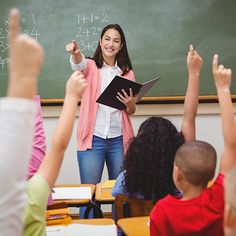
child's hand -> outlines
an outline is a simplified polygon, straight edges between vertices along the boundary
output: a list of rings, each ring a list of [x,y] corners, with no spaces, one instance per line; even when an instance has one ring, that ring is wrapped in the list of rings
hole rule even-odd
[[[217,90],[226,91],[226,92],[230,91],[231,80],[232,74],[231,69],[224,68],[224,66],[222,65],[218,66],[218,55],[214,55],[212,65],[212,69],[215,82],[215,83]]]
[[[187,57],[187,65],[189,73],[189,74],[194,75],[200,75],[200,71],[202,66],[203,61],[201,57],[193,47],[191,44],[189,50]]]
[[[72,74],[67,82],[66,87],[66,94],[75,98],[78,100],[81,98],[82,94],[85,89],[87,85],[87,81],[84,78],[83,74],[81,72],[77,71]]]
[[[37,84],[37,79],[43,62],[44,56],[44,51],[40,44],[36,40],[32,38],[27,35],[21,34],[19,32],[19,13],[17,9],[11,9],[9,16],[9,29],[8,33],[9,49],[9,60],[10,58],[9,67],[9,71],[10,85],[8,93],[9,96],[20,95],[25,92],[21,89],[25,86],[25,90],[29,90],[34,89]],[[14,88],[14,94],[12,94],[12,85]],[[31,85],[35,87],[26,87]],[[16,91],[19,94],[15,94]],[[21,88],[18,86],[21,85]]]
[[[73,55],[76,55],[80,53],[80,49],[78,45],[75,40],[72,40],[72,42],[66,45],[66,51]]]

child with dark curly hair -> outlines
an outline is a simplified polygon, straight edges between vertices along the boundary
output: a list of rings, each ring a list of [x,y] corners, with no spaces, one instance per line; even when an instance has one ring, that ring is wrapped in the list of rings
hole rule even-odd
[[[228,186],[226,184],[226,194],[224,197],[224,179],[228,174],[231,168],[236,165],[236,126],[233,107],[230,90],[232,73],[231,69],[225,68],[223,64],[218,65],[218,55],[214,55],[213,59],[212,68],[215,84],[217,91],[219,102],[221,117],[222,132],[224,141],[224,147],[219,162],[220,166],[218,174],[216,170],[217,156],[214,147],[203,141],[199,141],[185,142],[177,151],[175,157],[173,171],[173,179],[175,184],[182,192],[181,198],[177,198],[173,195],[169,195],[157,202],[150,215],[150,236],[178,236],[183,235],[194,236],[198,235],[211,236],[215,235],[220,236],[229,235],[236,235],[233,231],[233,226],[232,203],[232,198],[229,198]],[[209,181],[213,179],[214,175],[217,175],[211,186],[207,187]],[[225,226],[225,233],[223,226]]]
[[[118,177],[112,192],[113,197],[119,194],[122,194],[139,198],[156,201],[164,197],[168,194],[179,194],[172,179],[173,163],[175,154],[179,146],[180,146],[186,141],[190,141],[195,140],[195,119],[197,112],[198,103],[199,83],[200,72],[202,65],[202,59],[193,47],[191,44],[187,57],[187,64],[189,76],[187,89],[184,106],[184,112],[181,132],[179,132],[171,121],[161,117],[151,117],[142,123],[139,129],[137,136],[131,141],[125,157],[124,166],[124,170]]]

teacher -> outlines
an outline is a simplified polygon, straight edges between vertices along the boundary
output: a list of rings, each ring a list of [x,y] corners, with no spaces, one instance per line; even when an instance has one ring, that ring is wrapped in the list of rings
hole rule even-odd
[[[83,73],[88,85],[82,96],[79,119],[77,138],[78,149],[77,154],[81,183],[94,184],[100,183],[105,162],[107,166],[109,179],[116,179],[122,169],[124,154],[124,150],[126,150],[129,141],[134,135],[132,124],[129,115],[135,114],[136,108],[136,96],[133,96],[132,89],[128,95],[124,90],[117,94],[117,98],[127,107],[123,110],[118,110],[101,104],[95,103],[97,99],[116,75],[121,76],[129,80],[135,81],[135,77],[132,68],[131,62],[128,53],[125,37],[122,28],[117,24],[110,24],[103,28],[97,48],[92,58],[86,58],[81,52],[78,44],[74,41],[66,45],[66,49],[71,55],[70,61],[72,69]]]

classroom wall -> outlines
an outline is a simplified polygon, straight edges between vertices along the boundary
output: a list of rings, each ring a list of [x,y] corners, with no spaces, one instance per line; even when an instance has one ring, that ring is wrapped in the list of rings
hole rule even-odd
[[[217,103],[210,104],[199,104],[198,114],[197,119],[197,138],[203,140],[210,142],[215,148],[219,158],[223,145],[223,141],[221,131],[221,125],[219,113],[219,108]],[[132,122],[136,133],[139,126],[144,120],[150,116],[154,115],[158,116],[159,115],[171,120],[176,126],[179,130],[181,128],[181,124],[183,109],[183,104],[168,104],[170,105],[162,104],[158,105],[152,104],[148,105],[147,104],[143,105],[138,105],[136,114],[132,118]],[[66,152],[63,164],[58,178],[56,183],[80,183],[79,174],[76,157],[76,132],[78,119],[78,115],[77,115],[74,128],[72,137],[70,143]],[[59,115],[61,110],[61,106],[51,106],[45,107],[43,107],[44,122],[46,133],[47,142],[47,146],[49,147],[51,138]],[[104,171],[103,176],[103,180],[107,179],[107,173],[108,172]],[[236,104],[234,104],[234,113],[236,113]],[[79,114],[79,107],[78,112]]]

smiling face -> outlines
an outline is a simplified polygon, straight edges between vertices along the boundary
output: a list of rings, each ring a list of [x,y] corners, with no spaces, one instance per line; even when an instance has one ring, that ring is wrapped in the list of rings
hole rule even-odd
[[[115,65],[115,61],[117,53],[119,52],[122,47],[121,38],[121,37],[118,31],[112,28],[110,28],[105,32],[100,41],[101,51],[102,49],[102,55],[104,60],[108,65],[113,66]]]

